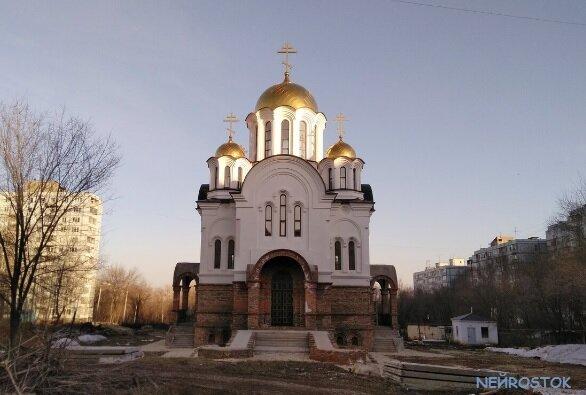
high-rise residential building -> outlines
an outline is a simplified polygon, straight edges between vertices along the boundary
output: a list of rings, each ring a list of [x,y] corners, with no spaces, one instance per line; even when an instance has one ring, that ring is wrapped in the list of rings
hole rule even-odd
[[[557,253],[571,250],[577,245],[579,237],[583,240],[586,236],[586,204],[571,211],[565,220],[562,220],[548,226],[546,233],[546,237],[548,249],[551,252]]]
[[[516,239],[510,236],[505,236],[501,235],[494,238],[488,247],[477,250],[474,253],[468,260],[467,265],[472,268],[473,272],[487,265],[494,264],[504,264],[525,263],[534,261],[541,254],[547,251],[547,241],[538,237],[531,237],[527,239]]]
[[[40,197],[45,215],[52,210],[59,210],[53,207],[56,203],[64,201],[63,196],[71,196],[70,200],[65,200],[71,204],[70,208],[57,224],[45,250],[23,312],[23,319],[37,321],[53,320],[59,310],[62,321],[70,321],[75,318],[76,322],[91,321],[93,317],[93,305],[101,231],[102,203],[99,197],[91,193],[84,192],[77,194],[68,193],[56,182],[51,182],[42,194],[33,194],[36,200]],[[14,213],[10,206],[10,198],[4,194],[0,199],[0,226],[14,227]],[[31,201],[28,210],[34,214],[40,208]],[[37,184],[33,181],[28,184],[27,188],[35,188]]]
[[[415,272],[413,275],[414,289],[416,290],[431,291],[446,287],[450,287],[454,285],[457,278],[469,271],[464,258],[452,258],[447,262],[436,262],[434,266],[430,267],[426,267],[424,271]]]

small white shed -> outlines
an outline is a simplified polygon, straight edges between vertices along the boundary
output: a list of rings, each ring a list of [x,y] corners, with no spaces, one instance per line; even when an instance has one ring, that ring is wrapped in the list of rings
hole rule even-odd
[[[452,323],[452,333],[454,342],[467,345],[475,345],[498,344],[498,338],[497,323],[472,312],[467,314],[455,317],[451,319]]]

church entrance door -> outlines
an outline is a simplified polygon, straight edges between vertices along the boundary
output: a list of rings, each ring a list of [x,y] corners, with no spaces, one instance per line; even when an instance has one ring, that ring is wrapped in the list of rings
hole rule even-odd
[[[274,273],[271,283],[271,326],[293,326],[293,280],[291,276],[288,272],[281,271]]]

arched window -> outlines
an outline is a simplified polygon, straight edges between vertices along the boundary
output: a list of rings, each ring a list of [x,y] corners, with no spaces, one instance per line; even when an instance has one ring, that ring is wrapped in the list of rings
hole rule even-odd
[[[335,270],[341,270],[342,268],[342,253],[341,255],[342,250],[341,243],[340,241],[336,241],[335,244]]]
[[[282,237],[286,237],[286,202],[287,198],[285,194],[281,194],[280,197],[280,209],[279,214],[280,218],[279,223],[279,235]]]
[[[256,124],[255,127],[255,131],[251,137],[250,150],[251,148],[251,159],[258,160],[257,144],[258,134],[258,124]]]
[[[234,240],[230,239],[228,243],[228,257],[227,268],[230,269],[234,269],[234,258],[235,248],[235,244]]]
[[[265,158],[271,156],[271,148],[272,130],[271,123],[270,121],[265,124]]]
[[[221,242],[218,238],[214,243],[214,269],[218,269],[220,268],[221,260]]]
[[[354,188],[355,190],[359,190],[358,186],[357,173],[356,168],[353,168],[353,180]]]
[[[340,189],[346,189],[346,167],[341,167],[340,170]]]
[[[237,188],[240,189],[242,185],[243,174],[243,170],[242,167],[239,167],[238,170],[238,179]]]
[[[290,129],[288,120],[283,120],[281,124],[281,153],[284,154],[289,154],[289,140],[290,142],[289,133]]]
[[[230,188],[231,179],[230,178],[230,167],[228,166],[225,167],[224,176],[224,188]]]
[[[266,205],[265,210],[265,236],[271,236],[272,234],[272,206],[268,205]]]
[[[300,124],[300,156],[305,159],[307,154],[306,151],[307,125],[305,121],[301,121]]]
[[[350,270],[355,270],[356,268],[355,249],[355,242],[351,240],[348,244],[349,271]]]
[[[211,169],[211,188],[209,189],[213,190],[217,187],[216,182],[216,180],[217,166],[213,165]]]
[[[329,179],[328,185],[328,189],[332,190],[333,188],[334,183],[333,176],[333,170],[334,169],[330,168],[328,170],[328,181]]]
[[[294,210],[294,236],[296,237],[300,237],[301,235],[301,206],[299,205],[295,205]]]

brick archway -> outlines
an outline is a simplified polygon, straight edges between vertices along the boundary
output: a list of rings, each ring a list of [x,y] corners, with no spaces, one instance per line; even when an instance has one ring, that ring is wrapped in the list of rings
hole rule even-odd
[[[300,325],[308,329],[316,329],[317,299],[317,268],[312,269],[306,260],[299,254],[293,251],[285,249],[277,249],[269,252],[263,255],[254,265],[250,265],[247,275],[248,305],[248,320],[247,325],[248,329],[257,329],[269,326],[266,319],[266,312],[265,299],[261,300],[263,291],[261,291],[263,270],[268,263],[273,263],[277,260],[285,258],[298,266],[299,274],[303,273],[301,287],[303,303],[299,306],[303,309],[299,312]]]
[[[397,294],[398,288],[394,279],[386,275],[377,275],[372,277],[370,283],[373,296],[373,324],[376,326],[389,326],[394,329],[398,329],[397,312]],[[374,301],[374,286],[376,282],[381,286],[380,293],[381,300],[377,301]]]
[[[304,274],[305,280],[307,282],[317,282],[317,275],[316,270],[312,271],[309,265],[303,256],[291,250],[285,249],[279,249],[268,252],[259,258],[259,259],[249,272],[247,277],[248,281],[259,281],[262,270],[266,263],[276,258],[284,257],[289,258],[297,262]]]

